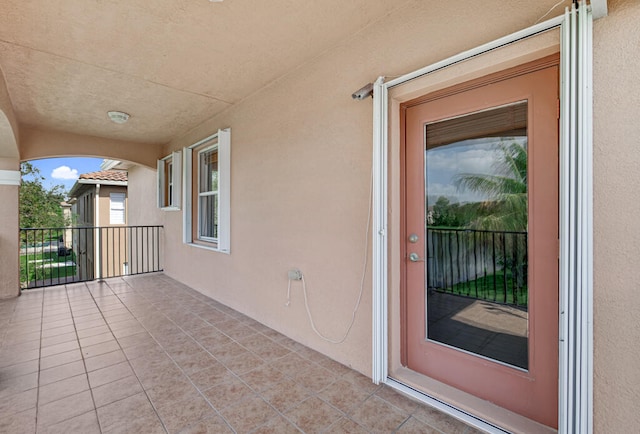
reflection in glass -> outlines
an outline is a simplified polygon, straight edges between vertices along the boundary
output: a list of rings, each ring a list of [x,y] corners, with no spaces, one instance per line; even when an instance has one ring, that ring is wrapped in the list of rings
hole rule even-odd
[[[527,203],[527,102],[521,102],[426,125],[426,179],[427,338],[448,345],[524,369],[528,367]]]

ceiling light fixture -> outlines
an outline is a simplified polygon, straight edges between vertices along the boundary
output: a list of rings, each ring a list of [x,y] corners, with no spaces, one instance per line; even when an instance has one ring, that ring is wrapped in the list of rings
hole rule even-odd
[[[123,124],[127,122],[130,117],[130,115],[126,113],[118,111],[108,111],[107,114],[111,121],[118,124]]]

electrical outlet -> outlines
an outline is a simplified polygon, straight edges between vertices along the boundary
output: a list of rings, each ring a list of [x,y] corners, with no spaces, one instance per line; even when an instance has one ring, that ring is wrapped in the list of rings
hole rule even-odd
[[[289,280],[302,280],[302,273],[300,270],[296,269],[292,269],[288,271],[288,276]]]

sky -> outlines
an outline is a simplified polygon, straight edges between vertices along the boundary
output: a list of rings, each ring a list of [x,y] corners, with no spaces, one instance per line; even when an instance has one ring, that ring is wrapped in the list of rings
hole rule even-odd
[[[455,180],[460,174],[495,174],[495,165],[501,154],[500,147],[501,138],[482,138],[463,141],[435,148],[426,151],[426,161],[428,205],[433,205],[441,195],[448,198],[451,203],[462,203],[483,201],[493,199],[482,193],[459,189],[456,185]],[[504,138],[504,140],[517,142],[526,147],[526,137],[516,137],[514,138]]]
[[[39,169],[40,173],[45,179],[43,185],[47,190],[56,185],[63,185],[67,193],[74,184],[80,174],[99,171],[103,159],[97,158],[64,157],[62,158],[55,158],[35,160],[29,161],[32,165]]]

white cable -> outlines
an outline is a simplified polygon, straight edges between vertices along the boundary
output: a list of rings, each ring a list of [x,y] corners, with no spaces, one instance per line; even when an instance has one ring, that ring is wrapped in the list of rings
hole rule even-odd
[[[565,3],[566,0],[560,0],[559,2],[554,5],[540,18],[534,23],[534,25],[539,23],[540,22],[546,17],[556,8],[560,5],[564,3]]]
[[[312,329],[322,339],[333,344],[342,344],[346,339],[355,322],[355,317],[360,305],[363,293],[365,279],[368,262],[369,228],[371,222],[373,187],[373,165],[371,171],[371,172],[367,224],[365,230],[365,242],[363,268],[360,284],[360,289],[358,298],[352,314],[351,321],[342,339],[338,340],[333,340],[323,335],[317,328],[314,321],[309,307],[307,293],[306,284],[303,273],[301,276],[305,306]],[[287,303],[284,305],[289,306],[290,300],[291,278],[289,281],[288,286]]]

